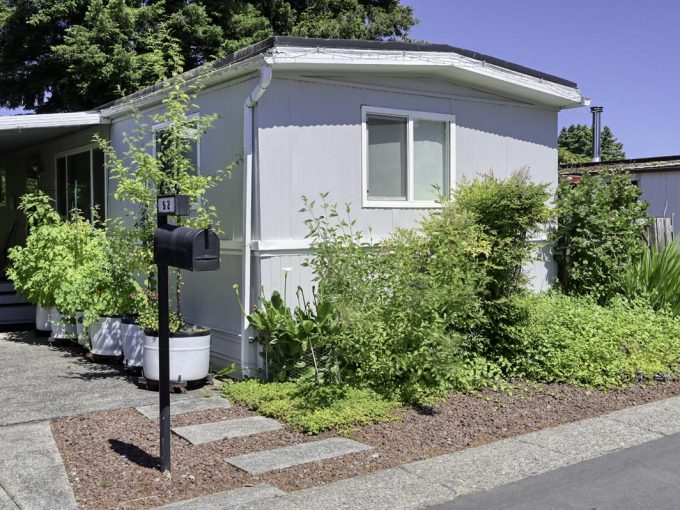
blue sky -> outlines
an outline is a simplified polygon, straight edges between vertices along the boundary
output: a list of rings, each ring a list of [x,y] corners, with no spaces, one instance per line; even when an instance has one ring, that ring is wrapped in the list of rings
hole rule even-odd
[[[584,96],[592,98],[592,104],[604,106],[603,123],[610,126],[618,139],[623,142],[627,157],[634,158],[680,154],[680,38],[677,26],[680,4],[669,0],[634,1],[630,0],[572,0],[568,2],[551,0],[402,0],[402,4],[413,6],[420,23],[411,32],[411,38],[447,44],[477,51],[524,65],[577,82]],[[574,123],[591,124],[589,107],[560,112],[560,127]]]

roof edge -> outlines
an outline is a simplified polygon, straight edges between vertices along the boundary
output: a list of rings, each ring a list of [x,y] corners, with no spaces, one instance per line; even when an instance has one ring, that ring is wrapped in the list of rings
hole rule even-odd
[[[46,128],[86,126],[108,124],[110,121],[97,112],[71,112],[69,113],[31,114],[25,114],[6,116],[0,116],[0,131],[20,129],[31,129]]]

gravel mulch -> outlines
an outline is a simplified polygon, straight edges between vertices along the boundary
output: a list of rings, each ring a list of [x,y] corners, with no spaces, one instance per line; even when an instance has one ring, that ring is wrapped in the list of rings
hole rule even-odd
[[[315,437],[284,429],[247,437],[194,446],[173,434],[172,441],[172,479],[167,479],[158,472],[158,421],[151,422],[133,409],[95,413],[57,420],[52,423],[52,429],[78,503],[83,509],[144,509],[179,500],[265,482],[273,484],[287,492],[368,473],[549,427],[680,394],[680,380],[606,392],[565,385],[516,384],[511,394],[487,390],[474,394],[454,394],[434,408],[418,411],[410,409],[399,410],[400,420],[361,427],[343,435],[373,446],[374,450],[272,472],[255,477],[225,463],[225,457],[316,440],[339,435],[331,431]],[[242,417],[255,414],[240,405],[226,409],[205,411],[172,417],[173,427]]]

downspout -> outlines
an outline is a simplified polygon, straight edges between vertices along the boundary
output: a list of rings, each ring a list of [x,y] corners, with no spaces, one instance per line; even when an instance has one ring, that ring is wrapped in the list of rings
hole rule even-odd
[[[241,297],[246,312],[250,312],[251,302],[251,253],[252,231],[253,173],[254,123],[254,108],[266,91],[272,81],[272,70],[270,64],[263,64],[260,69],[260,80],[244,103],[244,118],[243,163],[244,167],[243,188],[243,245]],[[250,375],[250,367],[248,362],[249,340],[249,322],[244,315],[241,325],[241,372],[244,377]]]

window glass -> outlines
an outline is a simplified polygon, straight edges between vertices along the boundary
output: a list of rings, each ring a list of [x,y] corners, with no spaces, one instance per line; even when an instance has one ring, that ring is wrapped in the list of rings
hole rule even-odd
[[[105,219],[106,210],[105,209],[106,195],[105,191],[106,179],[106,175],[104,163],[104,155],[102,151],[96,148],[93,152],[93,180],[92,184],[93,188],[93,198],[98,218],[101,220]]]
[[[447,122],[414,119],[413,134],[413,164],[414,168],[413,183],[414,188],[413,199],[418,200],[435,200],[440,193],[446,193],[448,188],[447,177],[449,164],[448,135]]]
[[[407,200],[407,160],[406,156],[407,134],[407,119],[403,118],[371,115],[367,117],[368,135],[368,197],[375,199]]]
[[[185,156],[191,164],[192,168],[192,173],[197,173],[198,167],[198,144],[196,140],[187,138],[188,147],[184,154]],[[158,158],[162,153],[166,144],[165,138],[162,131],[155,133],[156,157]],[[170,170],[166,162],[162,161],[164,171],[167,172]]]
[[[66,216],[66,157],[57,158],[57,163],[56,174],[57,172],[56,190],[57,210],[62,216]]]
[[[67,157],[67,212],[78,209],[84,217],[89,219],[91,216],[90,161],[90,151],[88,151],[72,155]]]

